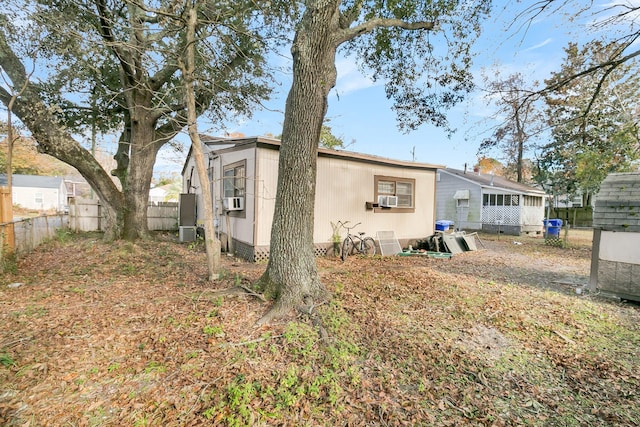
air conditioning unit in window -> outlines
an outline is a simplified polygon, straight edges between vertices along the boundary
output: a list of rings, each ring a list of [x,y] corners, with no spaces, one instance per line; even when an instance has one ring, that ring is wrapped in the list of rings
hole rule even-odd
[[[244,210],[244,198],[242,197],[228,197],[223,199],[223,205],[225,210],[230,211],[239,211]]]
[[[381,207],[397,207],[398,203],[398,197],[396,196],[378,196],[378,205]]]

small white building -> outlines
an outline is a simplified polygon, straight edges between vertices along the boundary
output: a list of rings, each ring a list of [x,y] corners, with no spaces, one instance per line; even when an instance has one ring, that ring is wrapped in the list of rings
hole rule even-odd
[[[173,183],[163,185],[151,188],[149,192],[149,202],[153,204],[159,204],[169,202],[178,202],[178,195],[175,189],[175,184]]]
[[[533,232],[538,233],[543,232],[544,208],[544,191],[512,181],[500,176],[469,171],[448,168],[438,170],[436,197],[436,219],[452,221],[456,229],[467,230],[480,230],[488,232],[497,232],[514,235]]]
[[[324,255],[332,245],[332,222],[349,221],[353,224],[362,223],[353,231],[362,231],[375,238],[377,231],[394,231],[401,244],[433,234],[435,221],[435,190],[436,170],[440,166],[395,160],[357,153],[320,148],[318,152],[316,186],[314,243],[317,255]],[[202,139],[210,182],[201,184],[190,151],[182,171],[183,185],[180,225],[201,221],[203,217],[201,185],[209,185],[213,193],[215,222],[222,241],[231,241],[235,252],[247,260],[259,261],[268,258],[272,221],[275,208],[280,141],[271,138],[256,137],[236,139]],[[195,204],[195,213],[190,207]]]
[[[60,212],[64,211],[67,201],[67,188],[62,177],[27,175],[16,174],[12,176],[12,203],[23,208],[44,211],[54,210]],[[7,175],[0,175],[0,185],[7,186]]]

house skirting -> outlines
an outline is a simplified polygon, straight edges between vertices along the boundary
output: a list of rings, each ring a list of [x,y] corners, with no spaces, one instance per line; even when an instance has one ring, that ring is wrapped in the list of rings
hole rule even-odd
[[[600,291],[603,295],[636,301],[640,301],[640,263],[633,249],[636,240],[640,240],[640,232],[615,232],[594,228],[590,277],[589,290],[594,291]],[[613,252],[614,257],[612,257],[612,248],[618,251]]]
[[[482,225],[482,231],[488,233],[497,234],[501,234],[514,235],[519,236],[521,233],[521,225],[509,225],[503,224],[503,225],[484,223]]]
[[[255,246],[233,239],[233,246],[234,254],[238,257],[247,260],[247,261],[256,263],[268,261],[269,258],[270,246]],[[314,252],[316,257],[327,256],[328,253],[333,253],[333,245],[330,243],[320,243],[318,244],[314,244]]]

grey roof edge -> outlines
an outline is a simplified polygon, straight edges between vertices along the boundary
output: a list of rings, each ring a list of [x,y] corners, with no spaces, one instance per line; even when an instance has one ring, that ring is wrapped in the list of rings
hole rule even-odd
[[[523,194],[541,196],[547,195],[544,191],[527,185],[518,183],[497,175],[482,175],[475,172],[468,172],[466,173],[462,170],[450,168],[439,169],[440,171],[452,176],[482,187],[485,188],[502,190],[510,192],[517,192]],[[491,176],[493,179],[493,185],[491,185]]]

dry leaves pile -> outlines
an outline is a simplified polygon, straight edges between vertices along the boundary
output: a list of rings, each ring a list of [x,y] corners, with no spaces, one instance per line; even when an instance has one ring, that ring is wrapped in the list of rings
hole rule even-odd
[[[307,319],[295,316],[263,329],[252,326],[269,306],[253,297],[241,295],[218,297],[214,291],[258,278],[265,266],[248,264],[225,256],[225,278],[216,284],[207,283],[202,248],[176,243],[174,236],[160,236],[157,242],[103,244],[97,236],[81,235],[48,243],[19,262],[17,273],[4,275],[0,290],[0,425],[15,426],[353,425],[640,425],[640,312],[636,306],[575,294],[573,283],[586,282],[590,256],[589,250],[549,248],[531,241],[518,246],[507,240],[486,241],[486,250],[454,256],[451,260],[412,257],[335,260],[319,259],[321,275],[334,298],[317,308],[331,337],[322,341]]]

